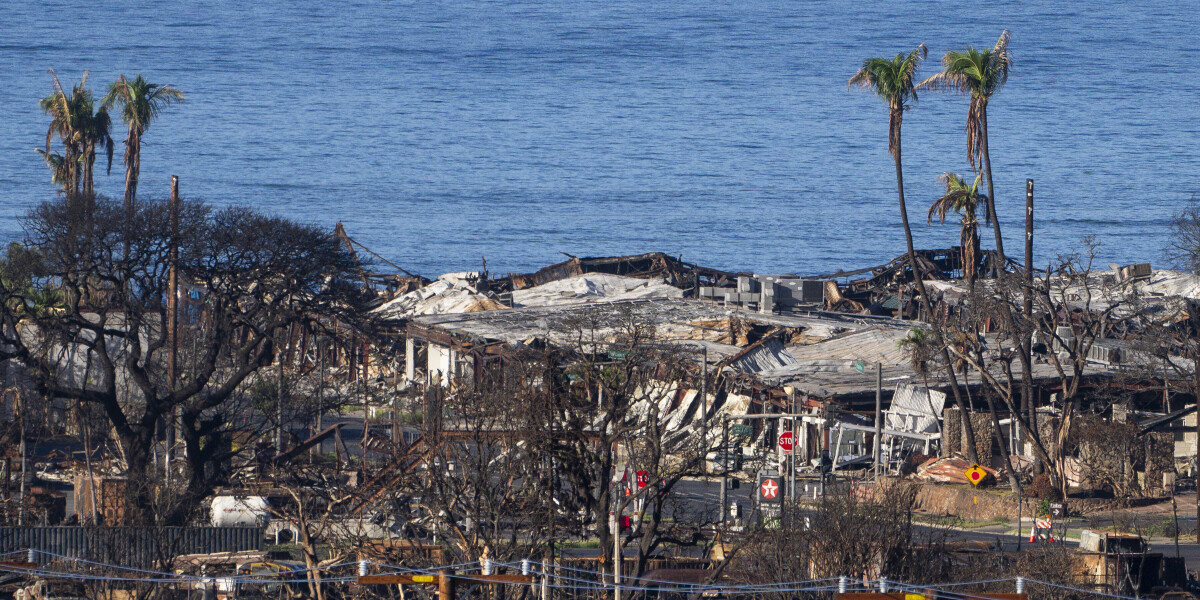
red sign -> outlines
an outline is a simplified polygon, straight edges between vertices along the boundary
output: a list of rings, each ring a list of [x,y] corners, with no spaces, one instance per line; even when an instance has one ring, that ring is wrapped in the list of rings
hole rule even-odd
[[[778,436],[778,444],[779,446],[785,454],[790,454],[794,448],[794,434],[790,431],[785,431]]]
[[[636,482],[639,489],[646,487],[648,483],[648,471],[644,470],[637,470],[636,473]]]
[[[774,479],[768,478],[760,484],[760,494],[765,499],[775,499],[778,495],[780,486]]]

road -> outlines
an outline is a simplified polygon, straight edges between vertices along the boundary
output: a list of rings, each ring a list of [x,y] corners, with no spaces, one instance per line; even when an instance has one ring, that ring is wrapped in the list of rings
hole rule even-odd
[[[1194,514],[1182,514],[1195,509],[1194,495],[1179,498],[1179,530],[1188,533],[1178,541],[1178,549],[1174,539],[1161,537],[1150,538],[1150,550],[1169,556],[1179,555],[1184,558],[1189,569],[1200,571],[1200,543],[1196,543],[1194,535],[1196,519]],[[711,481],[687,480],[680,482],[672,492],[676,500],[685,504],[688,514],[701,515],[716,515],[720,500],[720,479]],[[1024,535],[1013,534],[1013,523],[969,528],[951,528],[946,532],[950,539],[1000,543],[1006,551],[1029,547],[1027,529]],[[1127,512],[1107,518],[1095,517],[1090,521],[1098,526],[1115,521],[1130,529],[1148,531],[1161,526],[1165,517],[1160,513]],[[739,489],[728,490],[727,502],[740,504],[743,514],[748,514],[754,503],[753,493],[757,491],[757,483],[753,480],[747,481],[742,477]],[[1078,533],[1092,526],[1086,519],[1071,519],[1066,524],[1066,540],[1062,542],[1071,547],[1078,546]],[[803,495],[807,487],[808,494],[817,487],[814,482],[797,480],[797,491]],[[1031,524],[1028,516],[1024,521],[1024,527],[1028,528]]]

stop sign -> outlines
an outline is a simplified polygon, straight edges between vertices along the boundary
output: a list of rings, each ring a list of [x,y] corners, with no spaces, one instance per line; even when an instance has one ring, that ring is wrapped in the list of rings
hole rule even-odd
[[[780,434],[778,438],[778,444],[784,453],[791,453],[794,448],[794,435],[792,431],[787,431]]]
[[[636,481],[638,489],[645,487],[648,483],[648,472],[645,470],[637,470],[636,473]]]

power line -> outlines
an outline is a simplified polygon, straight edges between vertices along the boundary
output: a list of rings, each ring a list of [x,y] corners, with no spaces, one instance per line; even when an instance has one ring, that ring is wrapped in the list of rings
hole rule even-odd
[[[612,574],[599,571],[555,564],[555,569],[566,571],[574,575],[557,574],[530,567],[529,572],[548,579],[544,582],[515,583],[510,585],[541,586],[556,589],[583,591],[616,588],[631,591],[667,591],[692,594],[713,591],[750,594],[830,591],[838,589],[836,582],[843,578],[832,578],[747,584],[689,583],[642,577],[631,577],[623,584],[604,580]],[[147,575],[152,577],[140,577],[40,568],[29,569],[0,564],[0,572],[72,580],[140,583],[211,584],[216,582],[248,584],[313,583],[314,579],[294,577],[305,573],[350,568],[360,563],[348,562],[324,566],[289,570],[281,575],[292,578],[271,577],[258,574],[200,575],[180,574],[88,560],[34,549],[36,554],[94,567]],[[929,584],[915,584],[889,580],[869,580],[849,579],[854,589],[876,589],[882,584],[898,590],[917,590],[938,589],[940,597],[956,600],[991,600],[986,592],[950,591],[946,589],[1014,582],[1017,577],[997,579]],[[383,574],[428,574],[471,579],[469,574],[445,574],[448,570],[477,568],[481,562],[473,561],[428,568],[413,568],[365,560],[368,565],[384,570]],[[1138,600],[1135,598],[1034,579],[1024,578],[1026,585],[1039,585],[1081,594],[1118,600]],[[332,575],[320,578],[319,583],[354,583],[358,576],[346,575]],[[522,568],[522,564],[510,562],[495,562],[499,567]],[[23,554],[29,551],[11,551],[0,556]],[[532,562],[527,567],[541,566]]]

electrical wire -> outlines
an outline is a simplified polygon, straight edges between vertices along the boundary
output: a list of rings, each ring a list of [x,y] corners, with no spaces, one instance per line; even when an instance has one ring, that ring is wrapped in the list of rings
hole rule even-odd
[[[529,561],[528,568],[529,573],[542,577],[544,581],[513,584],[579,591],[595,591],[619,588],[626,591],[666,591],[691,594],[715,591],[749,594],[830,591],[838,589],[839,578],[833,578],[752,584],[689,583],[641,577],[630,577],[627,584],[604,581],[611,573],[563,565],[554,565],[556,570],[575,574],[571,575],[541,571],[541,562]],[[348,562],[325,566],[290,570],[280,574],[292,578],[266,577],[260,574],[196,575],[172,573],[88,560],[35,549],[36,554],[94,567],[154,576],[139,577],[56,570],[41,567],[30,569],[0,565],[0,572],[18,575],[35,576],[81,581],[125,582],[144,584],[157,583],[214,585],[219,584],[263,585],[313,583],[311,578],[294,578],[298,574],[354,567],[360,562]],[[999,579],[931,584],[916,584],[887,580],[848,580],[854,589],[886,587],[897,590],[916,590],[939,589],[938,596],[952,600],[992,600],[986,592],[950,591],[945,589],[1011,582],[1015,582],[1017,577]],[[413,568],[366,560],[368,565],[384,570],[380,574],[425,574],[438,575],[449,569],[473,569],[481,565],[479,560],[428,568]],[[1025,585],[1039,585],[1081,594],[1119,600],[1138,600],[1133,597],[1107,593],[1034,579],[1024,578]],[[357,581],[357,575],[321,577],[320,583],[352,583]],[[520,563],[496,561],[493,565],[514,569],[523,567]],[[449,576],[469,580],[473,575],[464,573]],[[0,554],[6,556],[29,553],[21,550]]]

